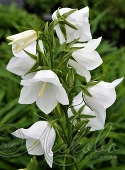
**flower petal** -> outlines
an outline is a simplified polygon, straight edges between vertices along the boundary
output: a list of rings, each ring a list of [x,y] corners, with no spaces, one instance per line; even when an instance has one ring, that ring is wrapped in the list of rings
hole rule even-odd
[[[30,44],[30,45],[25,48],[25,50],[29,52],[34,55],[36,55],[36,41],[34,41],[34,42]],[[19,52],[15,52],[15,50],[13,50],[14,49],[16,45],[14,44],[12,45],[12,51],[15,57],[22,57],[20,58],[24,57],[28,57],[31,58],[22,50]]]
[[[28,153],[28,154],[33,155],[43,155],[44,153],[44,151],[41,145],[41,142],[39,140],[35,140],[35,139],[28,138],[27,140],[26,138],[26,146]]]
[[[53,71],[49,70],[40,70],[42,71],[38,71],[34,77],[35,78],[32,78],[37,80],[38,79],[40,81],[45,82],[49,82],[54,84],[58,86],[62,86],[60,82],[58,77],[57,76]]]
[[[50,124],[46,121],[38,121],[34,123],[31,127],[27,129],[21,128],[17,130],[12,133],[13,135],[19,138],[25,139],[30,138],[32,138],[36,140],[45,138],[45,133],[46,135],[49,125]]]
[[[78,74],[86,78],[86,81],[89,82],[91,78],[90,72],[83,66],[73,60],[69,59],[68,64],[76,70],[77,74]]]
[[[45,157],[45,158],[49,166],[52,168],[53,159],[53,155],[52,148],[54,144],[56,136],[56,134],[54,128],[48,128],[48,130],[46,134],[46,138],[45,136],[44,140],[41,140],[41,144],[43,147],[45,154],[44,153]]]
[[[98,46],[100,44],[101,40],[102,37],[99,37],[101,38],[89,40],[85,45],[85,46],[84,50],[90,52],[94,51]]]
[[[115,88],[123,79],[124,78],[119,78],[121,79],[118,79],[114,81],[111,83],[109,83],[102,81],[94,86],[88,88],[89,93],[94,97],[89,97],[87,96],[88,99],[92,101],[90,102],[97,101],[95,102],[101,105],[105,108],[107,108],[111,106],[115,101],[116,99],[116,95]]]
[[[37,105],[40,109],[41,110],[46,114],[49,114],[56,106],[58,102],[56,98],[56,94],[55,87],[53,84],[49,83],[47,83],[45,89],[45,90],[42,95],[37,98],[36,103]]]
[[[59,80],[59,79],[55,73],[53,71],[49,70],[40,70],[42,71],[38,71],[34,76],[32,79],[28,79],[24,80],[21,81],[21,85],[27,86],[31,84],[33,82],[40,82],[38,81],[44,82],[48,82],[49,84],[49,82],[57,86],[62,86],[62,85]]]
[[[25,74],[26,72],[30,70],[30,68],[37,62],[35,60],[29,57],[24,57],[26,58],[21,57],[23,58],[16,57],[12,57],[7,66],[6,69],[13,73],[18,75],[21,76]]]
[[[31,85],[23,87],[21,91],[19,101],[17,101],[21,104],[30,104],[36,101],[37,98],[39,94],[41,87],[43,84],[42,82],[38,82],[36,83],[32,83]]]
[[[22,132],[26,129],[22,128],[21,128],[17,130],[12,133],[12,135],[13,135],[19,138],[23,139],[27,139],[29,137]]]
[[[100,130],[104,129],[104,123],[102,123],[99,119],[95,118],[91,118],[87,125],[88,126],[92,127],[91,128],[90,131]]]
[[[56,98],[60,103],[64,105],[68,105],[69,103],[68,97],[66,92],[64,88],[62,87],[56,87]]]
[[[66,18],[66,20],[77,28],[77,30],[74,29],[65,24],[66,31],[67,37],[67,43],[68,43],[74,40],[75,39],[79,38],[80,43],[82,41],[87,41],[91,39],[92,39],[91,33],[90,30],[90,26],[88,22],[89,10],[89,8],[87,7],[84,8],[80,10],[77,10],[71,14]],[[53,28],[55,28],[58,38],[59,36],[60,42],[61,44],[66,41],[64,37],[58,24]],[[61,8],[60,10],[59,8],[60,15],[62,15],[67,12],[73,9],[67,8]],[[52,16],[53,20],[56,19],[57,19],[56,12],[58,11],[55,11]]]
[[[93,98],[86,95],[84,95],[84,96],[86,103],[91,109],[92,110],[94,111],[97,118],[98,119],[99,119],[101,123],[102,121],[103,125],[105,123],[106,115],[106,109],[101,105],[94,100],[92,100],[90,99],[94,99]]]
[[[99,54],[97,54],[99,53],[95,51],[91,52],[87,52],[83,50],[85,49],[79,49],[81,50],[76,50],[75,53],[74,51],[72,55],[75,60],[79,63],[85,67],[89,70],[92,70],[96,68],[100,65],[102,64],[102,60]]]

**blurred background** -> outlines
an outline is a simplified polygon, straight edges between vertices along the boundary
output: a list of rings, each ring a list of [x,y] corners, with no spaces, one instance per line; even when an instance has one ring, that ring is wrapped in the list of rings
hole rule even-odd
[[[18,128],[22,127],[27,128],[40,118],[33,113],[35,112],[39,113],[39,111],[35,105],[22,105],[18,104],[18,100],[21,87],[19,84],[21,78],[7,71],[6,66],[12,56],[11,46],[7,46],[8,42],[5,37],[25,30],[25,27],[30,27],[29,21],[40,30],[44,27],[45,21],[51,21],[51,14],[59,7],[67,7],[80,9],[88,6],[90,10],[90,14],[89,19],[91,27],[92,37],[95,38],[102,36],[102,41],[97,50],[103,59],[103,64],[92,73],[93,78],[100,76],[101,74],[105,74],[103,79],[110,82],[118,78],[125,76],[125,9],[124,0],[67,0],[12,0],[0,0],[0,170],[15,170],[25,168],[32,157],[25,152],[25,140],[23,141],[15,138],[10,134]],[[107,111],[106,127],[100,135],[98,143],[101,142],[98,148],[100,152],[89,151],[89,155],[87,158],[85,153],[82,152],[77,155],[77,159],[79,163],[79,170],[125,170],[125,98],[125,80],[116,88],[117,94],[117,99],[113,106],[110,107]],[[89,139],[92,146],[101,132],[97,131],[89,134],[83,141],[83,147]],[[44,170],[49,169],[48,165],[46,164],[43,156],[37,157],[38,163],[36,170],[40,170],[42,168]],[[111,147],[109,152],[108,148],[114,143],[116,146],[116,151]],[[53,169],[62,169],[62,167],[57,167],[53,164]],[[108,126],[109,122],[112,122],[112,127],[109,133],[110,126]],[[106,147],[105,151],[101,149],[102,144]],[[56,150],[58,146],[54,148]]]

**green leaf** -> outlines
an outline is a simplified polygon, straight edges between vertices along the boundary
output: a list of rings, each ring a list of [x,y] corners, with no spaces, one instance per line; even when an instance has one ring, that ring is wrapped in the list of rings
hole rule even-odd
[[[5,91],[2,89],[0,89],[0,102],[1,102],[5,94]]]
[[[71,56],[72,52],[69,52],[65,55],[64,56],[60,62],[59,65],[59,67],[63,65],[64,63],[68,62],[68,61]]]
[[[71,67],[69,70],[69,71],[66,76],[66,83],[69,88],[72,88],[74,85],[74,71]]]
[[[67,39],[67,35],[65,25],[62,21],[62,24],[60,21],[59,24],[61,31],[62,32],[65,39],[66,41]]]
[[[80,38],[76,38],[78,39],[75,39],[68,44],[67,48],[70,48],[79,41]]]
[[[78,131],[80,129],[84,129],[84,128],[87,124],[89,121],[90,120],[83,120],[77,123],[76,124],[74,127],[73,132]]]
[[[88,90],[84,88],[83,91],[83,93],[90,97],[92,97],[92,96],[88,91]]]
[[[59,10],[59,7],[56,12],[56,14],[57,18],[61,17]]]
[[[26,72],[25,76],[26,75],[29,73],[35,72],[34,71],[35,69],[36,71],[39,66],[38,63],[35,63],[31,69],[27,72]]]
[[[32,58],[32,59],[37,60],[37,56],[32,54],[25,50],[23,50],[26,54]],[[24,60],[24,62],[25,62],[25,61]]]
[[[78,30],[75,26],[66,20],[60,20],[59,23],[61,24],[62,23],[67,25],[72,28],[76,30]]]
[[[35,155],[30,161],[26,168],[23,170],[37,170],[37,161]]]
[[[115,166],[115,167],[103,168],[99,170],[125,170],[125,166]]]
[[[79,108],[78,112],[80,115],[85,107],[85,104]],[[81,104],[83,101],[80,103]]]
[[[82,115],[79,115],[79,118],[86,119],[95,118],[96,116],[84,114],[80,114]]]
[[[78,10],[79,9],[73,9],[67,12],[62,15],[64,19],[65,18],[66,20],[67,17]]]

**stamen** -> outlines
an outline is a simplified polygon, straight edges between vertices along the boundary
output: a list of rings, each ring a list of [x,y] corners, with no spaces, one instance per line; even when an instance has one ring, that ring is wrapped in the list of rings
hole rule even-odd
[[[40,96],[44,93],[46,85],[46,82],[43,83],[45,84],[43,84],[39,93],[39,97]]]
[[[30,147],[30,148],[35,147],[37,146],[35,145],[37,145],[39,140],[35,140],[35,141]]]

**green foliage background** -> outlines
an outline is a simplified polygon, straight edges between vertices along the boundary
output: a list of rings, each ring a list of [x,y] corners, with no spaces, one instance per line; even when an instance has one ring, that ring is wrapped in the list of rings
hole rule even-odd
[[[6,36],[25,30],[21,27],[30,27],[29,21],[38,28],[42,29],[44,25],[42,18],[43,13],[51,13],[59,7],[64,7],[81,8],[87,5],[90,7],[90,21],[92,33],[94,38],[101,36],[103,37],[102,41],[97,50],[103,59],[103,63],[100,68],[92,71],[92,78],[96,78],[101,74],[105,74],[103,79],[110,82],[125,75],[125,50],[123,37],[121,35],[125,28],[125,9],[123,3],[124,0],[114,1],[102,0],[98,1],[92,0],[80,0],[79,2],[70,0],[69,1],[55,0],[51,4],[51,0],[26,0],[25,9],[19,9],[13,4],[9,7],[7,7],[0,5],[0,77],[0,170],[15,170],[27,167],[27,170],[31,169],[31,165],[28,165],[32,156],[27,154],[24,141],[16,139],[10,133],[20,127],[26,128],[33,124],[34,122],[39,120],[38,116],[34,113],[39,113],[39,111],[35,105],[22,105],[18,104],[18,100],[21,87],[19,84],[21,78],[7,71],[5,67],[12,56],[11,47],[7,45]],[[116,88],[117,94],[117,101],[107,110],[106,127],[101,133],[98,131],[89,133],[89,135],[82,140],[78,150],[82,151],[76,154],[79,167],[80,170],[125,170],[125,98],[125,80]],[[50,169],[44,160],[44,156],[37,157],[38,164],[36,169],[36,163],[34,163],[34,170],[46,169]],[[92,148],[86,153],[82,150],[80,148],[85,147],[89,140]],[[98,152],[92,149],[100,133],[98,141]],[[56,152],[62,144],[59,140],[59,144],[52,149]],[[114,151],[110,146],[114,143],[116,146],[117,151]],[[53,169],[62,169],[62,167],[53,164]],[[62,163],[63,159],[56,159],[55,157],[54,162]],[[112,122],[112,127],[110,132],[108,133],[110,126],[109,122]],[[80,79],[76,81],[76,84],[83,80]],[[66,167],[68,170],[73,168]],[[102,149],[103,144],[105,149]],[[30,12],[35,14],[28,13]]]

